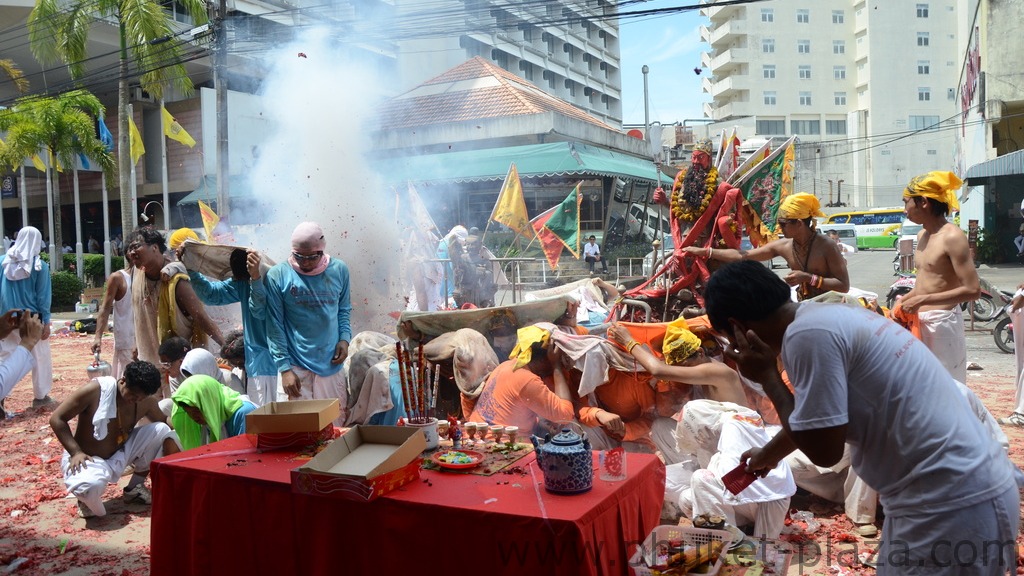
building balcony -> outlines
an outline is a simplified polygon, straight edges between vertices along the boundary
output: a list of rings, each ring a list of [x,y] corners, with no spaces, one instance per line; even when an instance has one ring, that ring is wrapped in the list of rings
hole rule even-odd
[[[710,70],[712,65],[712,57],[710,53],[706,52],[701,52],[701,64],[703,68]]]
[[[730,76],[719,79],[704,77],[702,87],[704,92],[709,94],[716,99],[731,97],[742,91],[749,90],[749,83],[745,76]]]
[[[699,30],[700,34],[701,41],[707,44],[711,44],[711,36],[712,34],[710,29],[705,25],[701,25]]]
[[[723,46],[733,42],[741,36],[745,36],[747,32],[746,22],[742,20],[732,20],[714,27],[710,32],[710,40],[706,41],[713,47]]]
[[[749,49],[733,47],[717,55],[710,59],[710,63],[707,67],[716,75],[738,66],[743,62],[747,62],[749,58]]]
[[[739,11],[739,7],[735,5],[715,6],[714,0],[704,0],[705,7],[701,9],[702,14],[709,18],[713,23],[718,22],[723,22],[736,15]]]

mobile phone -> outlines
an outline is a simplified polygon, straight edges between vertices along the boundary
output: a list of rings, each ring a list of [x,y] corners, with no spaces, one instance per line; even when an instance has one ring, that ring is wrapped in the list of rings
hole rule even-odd
[[[23,312],[22,310],[13,310],[11,314],[11,319],[13,320],[19,320]]]

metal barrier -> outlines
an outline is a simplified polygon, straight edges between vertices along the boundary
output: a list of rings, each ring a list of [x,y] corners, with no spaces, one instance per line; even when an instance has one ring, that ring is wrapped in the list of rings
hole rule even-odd
[[[621,257],[616,259],[616,285],[620,279],[625,277],[630,278],[634,278],[644,276],[643,269],[643,257],[633,257],[625,258]],[[624,262],[629,273],[624,276],[622,272]]]

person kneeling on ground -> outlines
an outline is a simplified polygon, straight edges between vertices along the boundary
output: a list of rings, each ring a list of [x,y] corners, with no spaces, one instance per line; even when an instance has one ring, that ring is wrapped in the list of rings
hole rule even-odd
[[[136,470],[125,488],[123,498],[125,502],[140,501],[149,505],[153,499],[144,484],[151,460],[179,452],[180,446],[177,435],[166,423],[153,395],[160,389],[161,379],[158,369],[148,362],[134,361],[128,365],[119,381],[109,377],[96,378],[75,392],[55,409],[50,419],[50,426],[65,449],[61,462],[61,468],[68,493],[78,497],[79,515],[85,518],[107,514],[101,497],[107,484],[116,482],[130,464]],[[144,416],[153,423],[135,427]],[[70,426],[70,421],[77,416],[78,420],[74,433]]]
[[[183,449],[187,450],[245,433],[246,427],[245,415],[256,409],[255,405],[244,396],[222,384],[214,378],[207,375],[200,374],[191,376],[184,380],[172,396],[174,403],[171,415],[171,422],[181,441]]]

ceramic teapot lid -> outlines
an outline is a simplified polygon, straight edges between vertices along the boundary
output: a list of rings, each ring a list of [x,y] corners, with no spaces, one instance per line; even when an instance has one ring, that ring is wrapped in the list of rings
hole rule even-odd
[[[563,427],[560,433],[556,435],[552,438],[551,443],[560,446],[570,446],[582,443],[582,437],[567,427]]]

